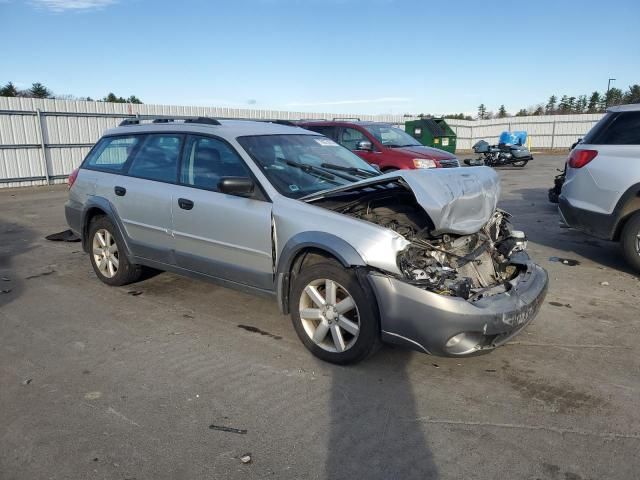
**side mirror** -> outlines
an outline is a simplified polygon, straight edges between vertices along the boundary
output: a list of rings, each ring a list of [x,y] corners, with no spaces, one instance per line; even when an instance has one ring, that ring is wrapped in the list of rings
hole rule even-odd
[[[244,197],[248,197],[252,195],[255,187],[254,181],[248,177],[223,177],[218,184],[218,190],[222,193]]]
[[[355,149],[356,150],[371,151],[373,150],[373,146],[371,142],[366,140],[362,140],[358,142],[357,143]]]

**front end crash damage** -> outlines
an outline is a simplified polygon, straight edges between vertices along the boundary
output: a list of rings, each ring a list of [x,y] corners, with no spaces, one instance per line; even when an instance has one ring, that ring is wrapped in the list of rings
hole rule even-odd
[[[383,183],[377,183],[312,200],[316,205],[393,230],[407,240],[404,247],[396,253],[398,272],[385,271],[375,267],[375,261],[367,261],[371,268],[368,277],[379,302],[382,333],[385,340],[435,354],[455,356],[470,355],[490,350],[504,343],[524,328],[535,316],[545,296],[548,280],[546,272],[531,261],[526,253],[525,233],[512,229],[508,213],[496,208],[499,191],[498,178],[490,168],[465,169],[479,173],[461,178],[449,173],[430,183],[426,174],[422,181],[410,172],[401,172]]]

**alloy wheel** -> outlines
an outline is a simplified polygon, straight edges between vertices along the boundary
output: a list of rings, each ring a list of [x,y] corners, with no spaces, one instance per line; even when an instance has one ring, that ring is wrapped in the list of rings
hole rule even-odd
[[[113,235],[107,229],[100,229],[95,232],[92,242],[92,252],[96,266],[101,274],[107,278],[113,278],[117,273],[119,266],[119,254],[117,244]]]
[[[318,279],[309,283],[302,292],[299,303],[299,315],[305,332],[314,343],[323,349],[330,352],[343,352],[354,346],[360,331],[360,316],[354,299],[342,285],[330,279]]]

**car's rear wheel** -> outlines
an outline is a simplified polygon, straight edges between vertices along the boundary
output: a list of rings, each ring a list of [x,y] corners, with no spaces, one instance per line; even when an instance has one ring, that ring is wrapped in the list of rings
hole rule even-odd
[[[640,272],[640,212],[633,215],[626,223],[621,234],[621,243],[624,256],[627,261],[635,270]]]
[[[111,221],[105,216],[94,217],[89,228],[89,238],[90,258],[93,269],[99,279],[106,284],[113,286],[119,286],[134,282],[140,278],[141,272],[141,266],[130,263],[125,253],[123,241],[119,236]]]
[[[368,286],[362,286],[355,273],[330,260],[310,265],[295,276],[290,298],[290,308],[293,325],[303,344],[316,356],[326,361],[339,364],[355,363],[362,360],[375,351],[379,343],[379,324],[377,307]]]

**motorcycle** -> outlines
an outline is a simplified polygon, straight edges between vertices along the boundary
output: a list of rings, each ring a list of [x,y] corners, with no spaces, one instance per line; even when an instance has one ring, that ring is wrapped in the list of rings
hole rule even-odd
[[[559,203],[559,196],[561,192],[563,184],[564,184],[566,176],[566,164],[563,170],[557,169],[560,173],[554,177],[554,187],[548,190],[548,198],[551,203]]]
[[[529,161],[533,160],[533,157],[527,148],[521,145],[502,144],[490,146],[485,140],[479,140],[473,147],[474,152],[480,155],[477,159],[465,159],[464,163],[471,166],[478,166],[484,165],[493,167],[500,166],[512,165],[516,167],[524,167]]]

